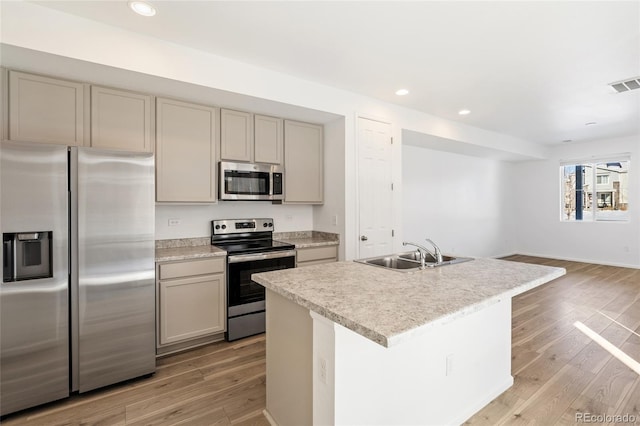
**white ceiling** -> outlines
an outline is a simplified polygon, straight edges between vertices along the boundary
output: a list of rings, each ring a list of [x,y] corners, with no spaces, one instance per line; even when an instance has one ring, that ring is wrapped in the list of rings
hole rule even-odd
[[[542,144],[556,144],[568,139],[575,142],[629,136],[640,136],[640,90],[617,94],[607,84],[640,75],[640,1],[491,1],[365,2],[323,1],[307,2],[285,1],[150,1],[159,11],[154,18],[145,18],[132,14],[124,0],[100,1],[49,1],[35,3],[176,43],[387,101],[435,115]],[[393,93],[400,88],[410,89],[410,95],[399,97]],[[464,117],[457,114],[460,108],[469,108],[473,113]]]

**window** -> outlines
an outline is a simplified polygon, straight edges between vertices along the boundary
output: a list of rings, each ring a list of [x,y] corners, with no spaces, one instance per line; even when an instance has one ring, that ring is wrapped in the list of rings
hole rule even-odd
[[[629,221],[628,207],[629,173],[630,160],[626,159],[619,159],[614,161],[605,160],[592,162],[575,162],[562,164],[560,168],[562,184],[562,221]]]

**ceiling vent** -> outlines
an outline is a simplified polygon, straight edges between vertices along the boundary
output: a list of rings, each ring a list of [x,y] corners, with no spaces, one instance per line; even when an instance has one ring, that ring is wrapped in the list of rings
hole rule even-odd
[[[615,91],[619,93],[640,88],[640,77],[630,79],[612,83],[609,84]]]

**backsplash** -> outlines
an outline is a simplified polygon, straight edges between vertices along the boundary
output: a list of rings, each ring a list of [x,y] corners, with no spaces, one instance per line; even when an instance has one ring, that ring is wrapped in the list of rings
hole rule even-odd
[[[155,213],[155,240],[194,238],[211,236],[211,220],[226,219],[257,218],[273,218],[276,232],[292,232],[303,229],[313,229],[313,207],[308,205],[280,205],[257,201],[222,201],[217,204],[211,205],[184,205],[156,204]],[[174,225],[169,226],[170,219]]]

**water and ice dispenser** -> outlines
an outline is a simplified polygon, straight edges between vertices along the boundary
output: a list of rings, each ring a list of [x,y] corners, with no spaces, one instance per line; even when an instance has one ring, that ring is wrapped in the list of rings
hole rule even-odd
[[[52,231],[38,231],[35,232],[3,233],[3,282],[8,282],[53,277],[52,258]]]

